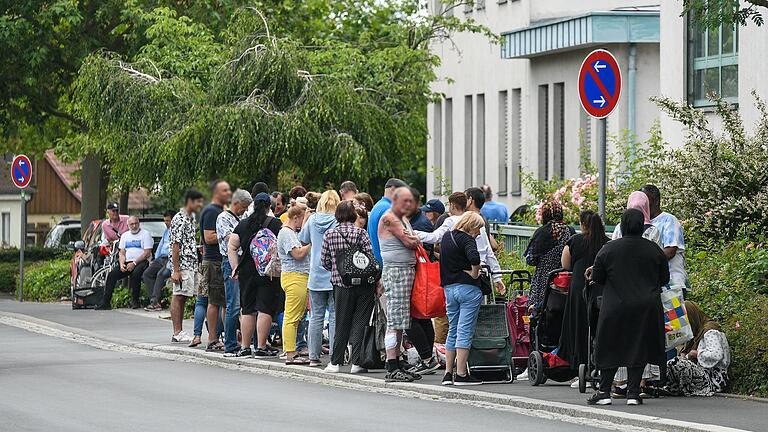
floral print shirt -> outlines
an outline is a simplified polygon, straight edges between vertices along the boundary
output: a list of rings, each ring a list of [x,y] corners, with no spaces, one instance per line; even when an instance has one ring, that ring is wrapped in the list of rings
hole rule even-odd
[[[182,208],[173,218],[171,223],[169,241],[171,247],[177,243],[180,245],[179,266],[179,270],[192,270],[196,271],[198,267],[198,261],[196,243],[196,218],[194,213],[188,213]]]

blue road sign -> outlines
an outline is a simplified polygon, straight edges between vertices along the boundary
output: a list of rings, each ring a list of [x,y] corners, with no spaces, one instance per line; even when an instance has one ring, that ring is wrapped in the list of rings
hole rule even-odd
[[[621,91],[622,82],[620,69],[614,56],[606,50],[599,49],[592,52],[586,57],[581,66],[578,80],[579,98],[582,106],[589,115],[596,118],[605,118],[614,110],[618,103]]]

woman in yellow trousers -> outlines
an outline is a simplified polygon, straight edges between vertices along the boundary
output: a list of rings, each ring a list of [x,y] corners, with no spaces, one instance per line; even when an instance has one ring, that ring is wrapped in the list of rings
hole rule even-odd
[[[282,327],[283,347],[286,356],[285,365],[308,365],[310,359],[296,356],[296,344],[298,325],[306,313],[308,292],[308,281],[310,266],[309,252],[311,245],[302,245],[297,235],[303,224],[306,207],[299,205],[294,205],[289,209],[286,223],[279,232],[277,240],[277,247],[282,269],[281,274],[281,285],[286,294],[284,315]]]

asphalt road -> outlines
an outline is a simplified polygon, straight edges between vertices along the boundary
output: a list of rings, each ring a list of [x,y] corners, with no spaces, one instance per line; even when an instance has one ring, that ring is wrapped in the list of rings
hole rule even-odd
[[[4,341],[0,355],[0,431],[211,431],[234,430],[363,431],[427,430],[451,431],[504,430],[569,431],[587,431],[595,428],[514,413],[446,402],[400,397],[353,390],[208,366],[99,349],[69,341],[28,332],[14,327],[0,325],[0,340]]]

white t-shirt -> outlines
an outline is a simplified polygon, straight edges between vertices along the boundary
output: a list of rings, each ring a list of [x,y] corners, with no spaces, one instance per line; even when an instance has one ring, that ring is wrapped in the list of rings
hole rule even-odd
[[[140,229],[138,233],[134,234],[129,231],[126,232],[121,235],[119,243],[119,249],[125,249],[125,261],[128,262],[134,261],[143,254],[145,249],[152,249],[154,242],[149,232],[144,229]]]

